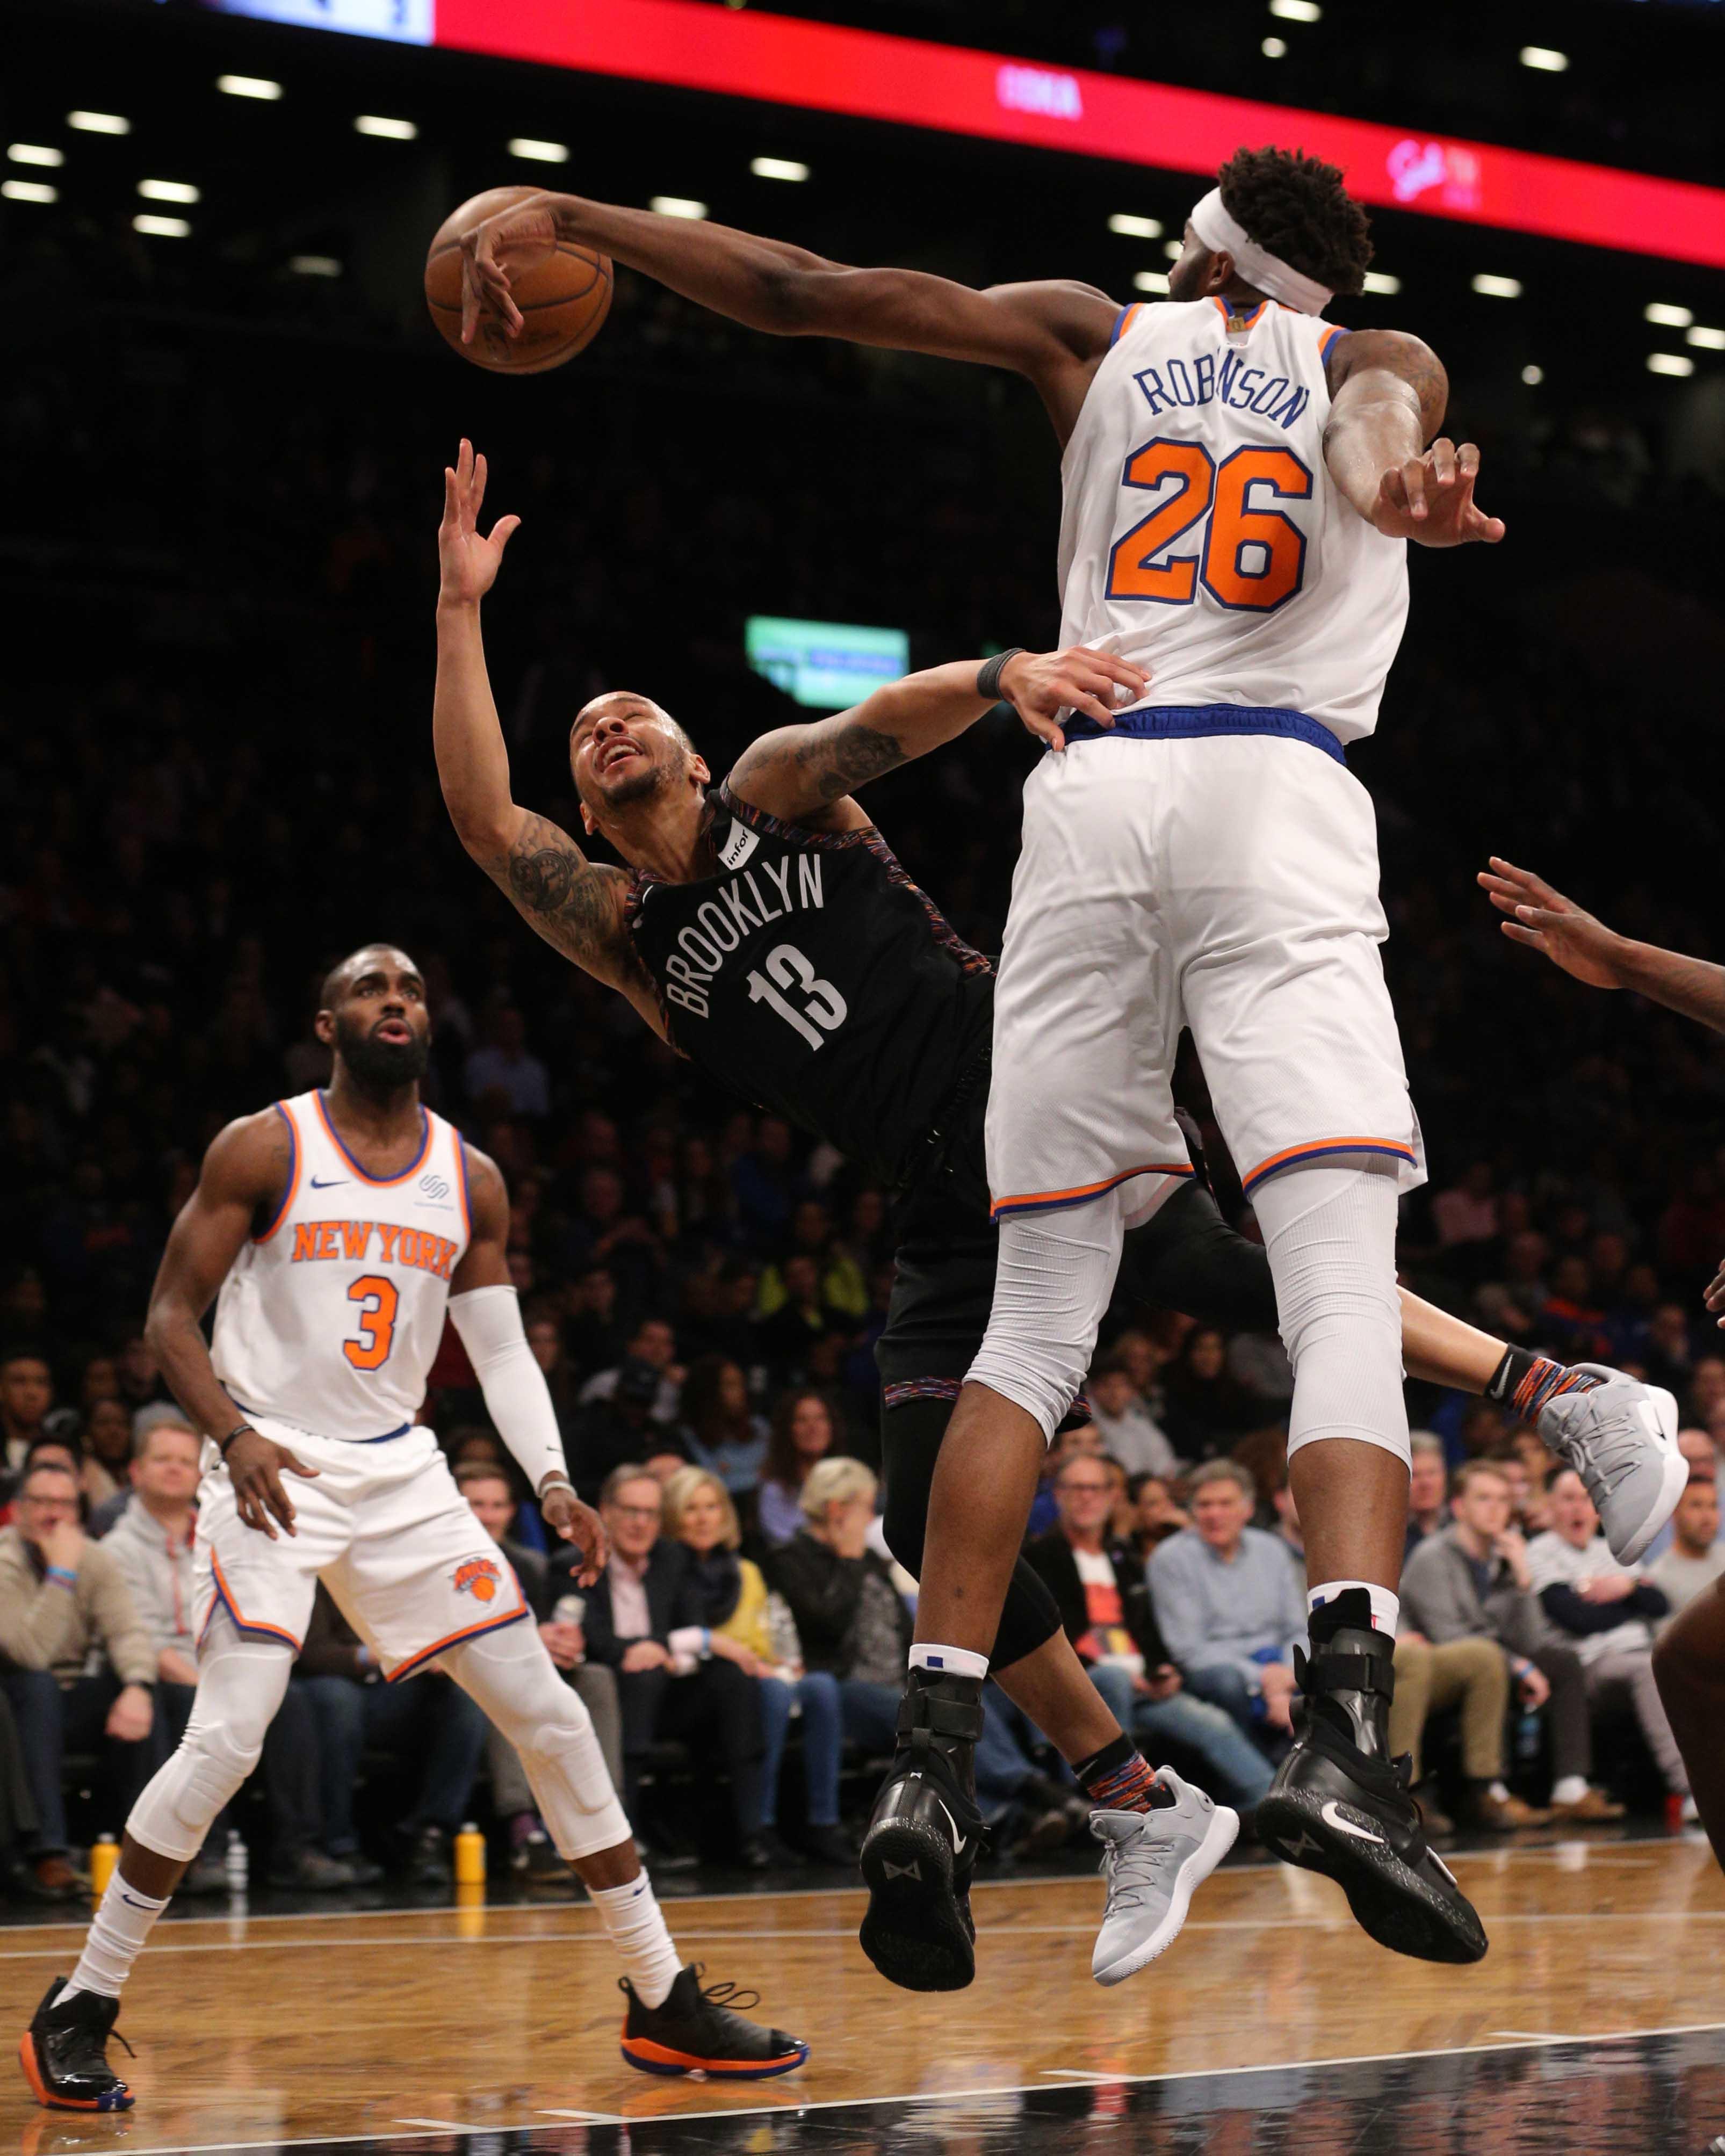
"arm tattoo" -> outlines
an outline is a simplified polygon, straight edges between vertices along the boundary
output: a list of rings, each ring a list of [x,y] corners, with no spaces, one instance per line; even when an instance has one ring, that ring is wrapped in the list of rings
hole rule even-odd
[[[822,803],[836,802],[860,786],[902,764],[907,759],[897,737],[852,719],[831,734],[824,727],[813,728],[795,752],[795,762],[814,779]]]
[[[539,934],[565,956],[624,990],[648,985],[648,978],[622,923],[620,901],[629,879],[619,869],[588,861],[561,829],[538,815],[528,815],[508,854],[487,860],[483,865]]]

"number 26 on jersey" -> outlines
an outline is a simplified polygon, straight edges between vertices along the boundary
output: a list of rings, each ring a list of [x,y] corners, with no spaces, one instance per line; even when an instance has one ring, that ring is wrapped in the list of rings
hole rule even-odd
[[[1189,439],[1157,437],[1133,451],[1123,469],[1123,485],[1158,495],[1156,506],[1116,541],[1110,552],[1107,597],[1183,607],[1195,602],[1200,583],[1212,599],[1228,610],[1273,612],[1301,589],[1307,540],[1297,523],[1276,503],[1311,498],[1312,471],[1286,447],[1252,445],[1236,449],[1217,465],[1204,445]],[[1189,533],[1199,540],[1189,551],[1175,551]]]

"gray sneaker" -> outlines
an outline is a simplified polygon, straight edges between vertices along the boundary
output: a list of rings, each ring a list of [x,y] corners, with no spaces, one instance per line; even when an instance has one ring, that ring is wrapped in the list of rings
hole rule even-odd
[[[1597,1511],[1611,1554],[1622,1564],[1637,1561],[1671,1517],[1688,1480],[1688,1466],[1676,1445],[1677,1409],[1673,1394],[1603,1366],[1583,1363],[1573,1367],[1601,1381],[1594,1389],[1559,1394],[1547,1401],[1536,1419],[1539,1435],[1579,1473]]]
[[[1104,1917],[1092,1958],[1092,1976],[1103,1985],[1117,1984],[1159,1956],[1180,1933],[1194,1891],[1230,1851],[1239,1831],[1239,1817],[1164,1767],[1158,1771],[1158,1779],[1175,1793],[1176,1804],[1144,1812],[1097,1810],[1091,1815],[1091,1831],[1103,1845],[1102,1871],[1107,1884]]]

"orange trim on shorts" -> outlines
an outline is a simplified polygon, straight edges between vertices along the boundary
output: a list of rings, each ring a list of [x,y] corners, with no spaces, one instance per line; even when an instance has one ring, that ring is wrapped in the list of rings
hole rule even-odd
[[[1051,1209],[1085,1203],[1101,1196],[1125,1181],[1145,1173],[1189,1178],[1195,1173],[1189,1161],[1164,1163],[1153,1163],[1131,1168],[1091,1185],[1060,1190],[1009,1196],[991,1202],[990,1218],[996,1220],[1006,1214]]]
[[[290,1142],[290,1169],[287,1191],[266,1229],[253,1240],[260,1245],[272,1238],[284,1222],[295,1200],[303,1167],[305,1151],[293,1114],[285,1102],[278,1101],[274,1106],[287,1123]]]
[[[422,1665],[450,1646],[511,1624],[531,1614],[516,1578],[516,1583],[519,1604],[515,1609],[485,1620],[471,1627],[452,1633],[419,1650],[388,1673],[386,1681],[393,1684],[413,1673]]]
[[[244,1620],[239,1609],[213,1548],[210,1555],[216,1589],[210,1609],[199,1632],[198,1645],[201,1648],[218,1605],[225,1607],[235,1627],[244,1634],[259,1635],[280,1640],[291,1647],[297,1655],[304,1643],[286,1630],[265,1623]]]
[[[1409,1142],[1373,1137],[1340,1137],[1310,1142],[1287,1149],[1267,1158],[1242,1178],[1242,1190],[1249,1193],[1255,1185],[1270,1175],[1301,1162],[1332,1155],[1363,1153],[1389,1156],[1413,1163],[1416,1158],[1415,1150]]]

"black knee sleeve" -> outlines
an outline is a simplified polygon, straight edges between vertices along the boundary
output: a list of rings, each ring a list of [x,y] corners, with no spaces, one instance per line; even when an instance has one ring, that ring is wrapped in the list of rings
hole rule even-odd
[[[916,1399],[883,1411],[882,1450],[886,1492],[883,1526],[888,1547],[905,1569],[920,1578],[932,1481],[952,1404],[944,1399]],[[1050,1589],[1021,1557],[1009,1584],[991,1658],[997,1667],[1005,1667],[1034,1651],[1061,1629],[1059,1611]]]
[[[1178,1310],[1204,1322],[1255,1331],[1276,1331],[1279,1322],[1276,1292],[1266,1253],[1227,1225],[1209,1190],[1190,1183],[1176,1191],[1148,1221],[1126,1235],[1118,1286],[1130,1296],[1158,1307]]]

